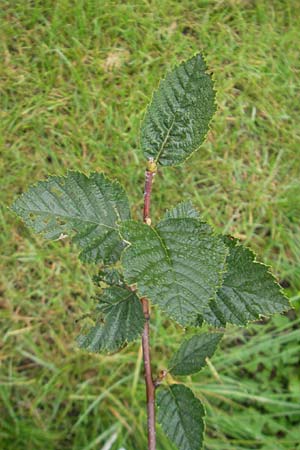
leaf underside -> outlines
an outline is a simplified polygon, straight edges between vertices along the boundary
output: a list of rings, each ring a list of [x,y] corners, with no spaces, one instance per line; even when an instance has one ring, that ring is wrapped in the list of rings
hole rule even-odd
[[[177,165],[185,160],[202,144],[208,131],[210,121],[215,111],[215,93],[212,80],[207,71],[207,67],[201,54],[197,54],[189,60],[183,62],[166,75],[166,78],[161,81],[158,89],[154,92],[152,100],[147,109],[141,129],[141,146],[147,159],[151,157],[157,162],[163,165]]]
[[[226,238],[225,242],[230,251],[227,260],[227,272],[225,273],[222,287],[218,291],[216,299],[210,302],[203,315],[206,322],[216,327],[224,326],[228,323],[239,325],[245,325],[247,322],[259,319],[261,317],[283,312],[291,308],[288,300],[283,294],[280,287],[276,282],[273,276],[265,265],[255,261],[255,256],[252,251],[238,244],[238,240]]]
[[[202,447],[204,427],[203,418],[205,414],[204,409],[199,399],[196,398],[191,390],[182,384],[174,384],[167,388],[159,388],[157,395],[157,399],[158,411],[157,418],[163,430],[172,442],[176,445],[179,450],[198,450]]]
[[[74,240],[82,251],[80,256],[83,261],[112,263],[118,260],[124,246],[119,236],[116,223],[130,218],[130,212],[127,197],[122,187],[117,182],[109,180],[102,173],[93,173],[88,177],[82,173],[69,171],[66,177],[51,176],[45,181],[39,182],[17,199],[12,208],[25,222],[30,227],[36,232],[41,234],[46,238],[54,240],[70,234],[75,235]]]
[[[223,335],[219,333],[204,333],[199,335],[195,335],[182,343],[179,349],[173,357],[169,365],[171,375],[189,375],[197,372],[206,365],[206,358],[211,357],[214,353]]]
[[[199,314],[203,313],[205,305],[214,297],[222,278],[227,251],[226,247],[220,239],[212,234],[211,228],[206,224],[194,218],[178,218],[163,219],[155,229],[151,227],[138,222],[130,221],[125,222],[120,226],[121,233],[125,240],[131,244],[123,252],[122,259],[125,279],[128,284],[137,284],[139,294],[148,298],[156,304],[172,318],[183,326],[190,324]]]
[[[127,343],[135,340],[142,334],[145,321],[142,308],[141,303],[135,293],[124,288],[113,286],[104,290],[97,308],[98,314],[96,325],[90,327],[88,331],[80,335],[77,340],[79,346],[86,349],[91,352],[105,352],[109,353],[117,351]]]

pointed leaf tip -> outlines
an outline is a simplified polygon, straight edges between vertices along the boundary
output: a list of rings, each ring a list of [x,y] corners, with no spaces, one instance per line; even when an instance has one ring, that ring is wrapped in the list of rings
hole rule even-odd
[[[222,285],[217,294],[216,299],[210,302],[205,309],[203,317],[205,321],[214,326],[219,327],[225,326],[228,323],[239,325],[245,325],[250,321],[258,320],[262,316],[269,316],[276,313],[281,313],[290,309],[289,301],[283,293],[281,288],[269,270],[267,266],[255,260],[255,254],[249,249],[238,244],[236,239],[223,238],[229,250],[229,254],[226,261],[227,267],[227,271],[224,275],[224,280]]]
[[[206,358],[211,357],[214,353],[223,335],[219,333],[203,333],[199,335],[195,335],[191,338],[183,342],[179,349],[170,362],[170,373],[173,375],[189,375],[200,371],[206,364]]]
[[[164,219],[173,218],[189,218],[187,217],[195,218],[199,219],[199,213],[193,206],[192,202],[190,201],[185,201],[178,204],[174,207],[166,212],[164,216]]]
[[[209,129],[209,125],[216,108],[215,103],[215,93],[211,77],[207,72],[207,68],[203,56],[199,53],[190,59],[181,63],[170,72],[166,76],[160,83],[158,89],[154,92],[152,100],[147,109],[141,129],[141,145],[146,157],[151,158],[162,165],[177,165],[186,160],[203,142]]]
[[[55,240],[64,235],[74,235],[73,239],[81,249],[81,259],[88,262],[99,262],[112,263],[118,260],[124,247],[117,230],[117,222],[131,218],[127,197],[122,187],[116,182],[110,180],[100,173],[92,173],[89,177],[79,172],[69,172],[65,177],[51,176],[45,181],[38,182],[16,200],[12,208],[24,221],[32,229],[46,238]]]

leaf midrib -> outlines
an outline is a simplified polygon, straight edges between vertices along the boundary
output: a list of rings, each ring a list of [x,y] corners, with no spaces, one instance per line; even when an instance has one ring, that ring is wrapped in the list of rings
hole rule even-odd
[[[174,401],[176,405],[179,417],[180,417],[181,421],[181,423],[182,427],[185,431],[186,433],[186,430],[184,426],[182,424],[183,423],[181,411],[180,407],[175,395],[172,390],[173,389],[170,389],[171,395],[174,399]],[[189,439],[189,435],[187,433],[186,438],[188,440],[190,447],[193,442]]]
[[[155,159],[156,164],[159,160],[164,150],[168,140],[171,132],[175,123],[175,113],[172,113],[173,117],[172,123],[167,131],[166,137],[165,138],[162,144],[160,149],[159,150],[156,158]]]
[[[90,220],[86,220],[81,216],[77,216],[65,215],[60,213],[54,214],[49,211],[27,209],[28,212],[34,214],[38,214],[47,216],[51,216],[55,218],[59,217],[63,218],[67,218],[71,220],[78,220],[85,223],[89,223],[91,224],[98,225],[111,229],[115,230],[118,228],[116,227],[110,226],[106,224],[99,222],[94,221],[89,219]]]
[[[175,369],[185,364],[187,364],[187,359],[189,363],[189,361],[194,354],[197,354],[197,351],[199,351],[199,348],[197,348],[196,351],[193,351],[193,349],[189,350],[189,352],[184,354],[182,358],[178,361],[174,363],[172,367],[169,369],[171,373],[174,369]]]
[[[153,230],[156,234],[163,249],[165,253],[167,261],[170,267],[171,271],[173,275],[173,287],[176,286],[176,291],[177,295],[181,293],[178,287],[180,284],[177,279],[177,274],[174,268],[174,264],[171,258],[169,253],[168,248],[163,239],[159,233],[154,227]],[[183,315],[182,306],[181,302],[179,302],[179,304],[181,316]]]
[[[181,272],[176,272],[174,266],[174,262],[171,257],[167,245],[166,245],[164,240],[155,227],[153,230],[156,234],[164,250],[169,264],[172,272],[174,276],[174,280],[176,285],[182,286],[178,280],[177,279],[177,273],[181,274],[179,273]],[[170,219],[162,220],[159,224],[159,225],[165,221],[173,220],[175,221],[179,220],[179,221],[183,219],[181,218],[172,218]],[[202,289],[206,291],[208,294],[208,290],[205,286],[201,285],[200,285]],[[183,275],[187,278],[190,278],[185,274]],[[190,269],[190,266],[184,265],[187,267]],[[183,265],[183,263],[181,260],[180,264]]]
[[[161,146],[155,159],[156,164],[159,160],[165,148],[171,132],[174,126],[175,122],[175,114],[176,114],[178,110],[176,109],[174,113],[172,113],[173,117],[172,123],[167,131],[167,134]],[[189,78],[184,89],[186,92],[186,90],[190,83],[194,73],[195,67],[197,63],[197,59],[196,58],[194,65],[191,75],[188,75]],[[178,103],[181,103],[186,97],[186,93],[185,91],[182,97]],[[167,80],[163,80],[164,82]],[[177,69],[179,68],[178,66]]]

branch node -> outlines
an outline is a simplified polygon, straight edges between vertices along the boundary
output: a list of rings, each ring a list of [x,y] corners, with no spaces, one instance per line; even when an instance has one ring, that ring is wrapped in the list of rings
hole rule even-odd
[[[147,167],[146,165],[147,171],[148,172],[155,174],[157,171],[157,165],[153,158],[149,158],[147,162]]]
[[[160,370],[158,375],[156,379],[153,382],[155,388],[158,388],[160,386],[167,375],[168,371],[165,369],[161,370]]]

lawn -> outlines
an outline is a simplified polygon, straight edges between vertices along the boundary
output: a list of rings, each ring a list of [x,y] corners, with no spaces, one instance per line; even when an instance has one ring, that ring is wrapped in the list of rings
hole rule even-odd
[[[63,174],[67,169],[98,170],[120,181],[129,193],[134,218],[141,218],[145,162],[139,146],[139,125],[152,91],[168,68],[199,50],[204,52],[215,79],[218,108],[206,143],[185,165],[161,170],[155,179],[152,216],[155,222],[165,209],[179,201],[191,199],[204,218],[221,232],[232,234],[254,249],[260,261],[272,265],[274,273],[288,294],[295,309],[285,315],[251,325],[246,330],[228,327],[222,345],[208,367],[189,379],[205,404],[207,416],[207,436],[205,450],[299,450],[300,394],[300,229],[300,190],[299,79],[300,63],[299,40],[300,3],[295,0],[246,0],[216,1],[176,0],[114,2],[90,0],[46,0],[33,2],[2,0],[0,15],[0,82],[1,110],[0,132],[1,220],[0,305],[1,329],[0,354],[0,450],[121,450],[146,449],[143,373],[141,351],[137,342],[114,356],[91,355],[78,350],[74,341],[81,326],[76,321],[93,306],[94,289],[91,278],[98,268],[79,263],[76,248],[67,242],[48,242],[32,234],[8,208],[14,198],[33,182],[52,174]],[[183,331],[170,325],[164,316],[154,312],[151,330],[155,370],[163,368],[177,346]],[[172,450],[171,446],[158,428],[158,450]]]

